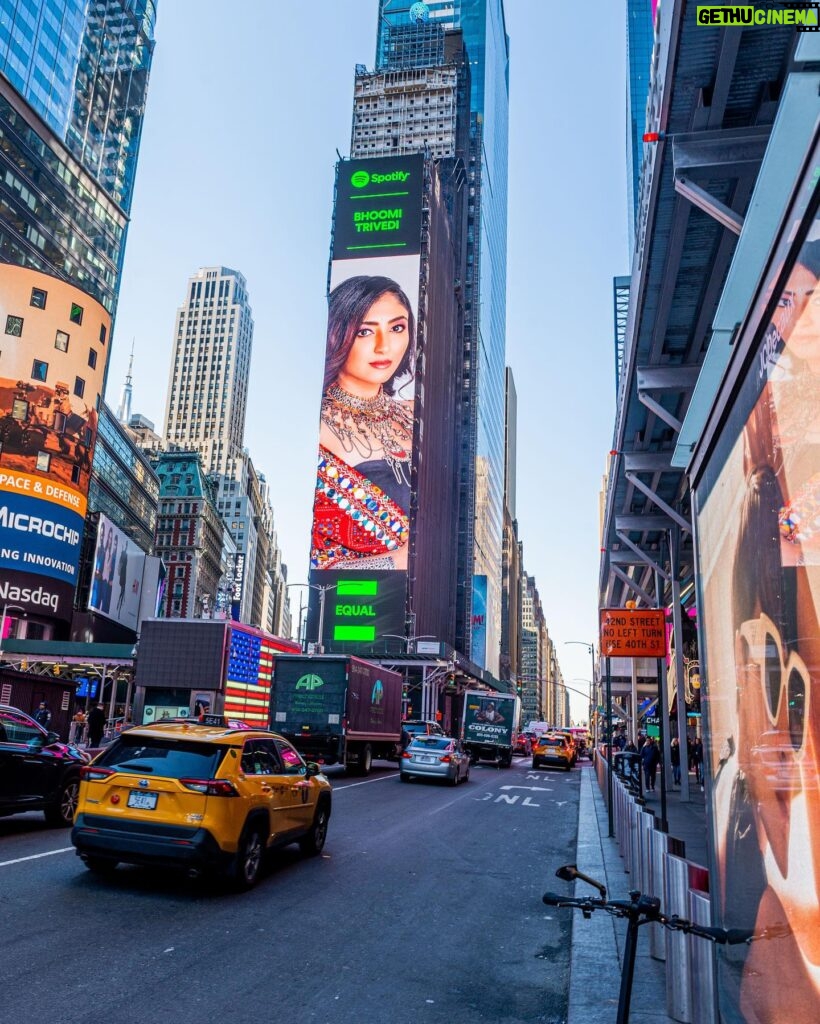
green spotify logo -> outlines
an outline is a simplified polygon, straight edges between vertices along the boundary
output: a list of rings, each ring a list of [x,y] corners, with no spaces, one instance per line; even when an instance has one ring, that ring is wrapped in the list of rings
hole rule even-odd
[[[357,170],[351,177],[351,184],[356,188],[364,188],[370,183],[370,176],[368,172],[364,170]]]

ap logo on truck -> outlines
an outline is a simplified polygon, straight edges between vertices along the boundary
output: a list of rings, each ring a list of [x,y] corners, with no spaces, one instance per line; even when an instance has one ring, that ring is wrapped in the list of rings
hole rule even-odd
[[[304,690],[313,691],[323,686],[324,682],[322,678],[314,674],[307,674],[300,677],[295,684],[295,690]]]
[[[371,695],[371,705],[378,705],[382,704],[384,697],[384,688],[381,680],[376,680],[373,687]]]

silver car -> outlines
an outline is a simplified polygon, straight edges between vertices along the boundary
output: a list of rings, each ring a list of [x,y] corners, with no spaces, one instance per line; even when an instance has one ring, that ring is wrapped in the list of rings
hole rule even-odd
[[[422,735],[415,738],[403,753],[400,762],[400,778],[402,782],[409,782],[414,778],[423,778],[444,779],[455,787],[461,781],[468,781],[470,772],[469,756],[463,749],[460,741],[445,736],[429,735]]]

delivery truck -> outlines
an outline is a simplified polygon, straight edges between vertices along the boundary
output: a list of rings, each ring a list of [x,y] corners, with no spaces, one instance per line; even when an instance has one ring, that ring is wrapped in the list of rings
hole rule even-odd
[[[376,663],[352,656],[334,655],[313,655],[308,656],[280,656],[275,659],[273,687],[270,708],[270,727],[288,739],[306,759],[327,765],[343,764],[348,771],[368,775],[373,759],[398,760],[400,749],[403,676]]]
[[[462,730],[462,739],[473,763],[483,760],[490,760],[502,767],[511,767],[513,753],[513,733],[517,726],[520,715],[520,699],[515,695],[481,691],[467,691],[464,695]]]

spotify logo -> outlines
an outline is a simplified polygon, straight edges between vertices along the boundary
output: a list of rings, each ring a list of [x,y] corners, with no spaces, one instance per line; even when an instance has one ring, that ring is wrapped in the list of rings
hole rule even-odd
[[[364,188],[370,183],[370,176],[368,172],[364,170],[357,170],[351,177],[351,184],[356,188]]]

